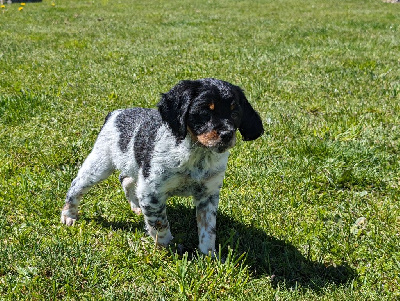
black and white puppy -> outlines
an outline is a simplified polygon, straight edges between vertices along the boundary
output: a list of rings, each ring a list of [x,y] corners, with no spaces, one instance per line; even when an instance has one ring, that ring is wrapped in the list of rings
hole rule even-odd
[[[108,115],[91,152],[81,167],[68,192],[61,216],[61,222],[72,226],[78,217],[78,207],[80,199],[92,186],[110,176],[114,170],[120,170],[120,182],[133,211],[138,214],[143,213],[147,231],[159,245],[167,246],[172,239],[166,212],[166,200],[172,196],[193,196],[196,209],[200,251],[206,254],[213,253],[215,249],[216,227],[216,218],[220,191],[228,161],[229,149],[235,145],[237,128],[245,140],[254,140],[264,133],[261,119],[251,106],[240,88],[227,82],[210,78],[192,81],[188,80],[182,81],[162,96],[157,109],[134,108],[114,111]]]

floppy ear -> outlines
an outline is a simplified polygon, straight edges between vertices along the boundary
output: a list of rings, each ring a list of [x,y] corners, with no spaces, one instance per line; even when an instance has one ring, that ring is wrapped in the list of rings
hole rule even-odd
[[[244,141],[254,140],[261,136],[264,132],[262,121],[259,115],[252,107],[246,98],[242,90],[238,88],[239,90],[240,104],[243,110],[243,113],[240,125],[239,126],[239,130],[241,134]]]
[[[187,117],[190,105],[198,93],[200,85],[199,81],[192,81],[186,80],[180,82],[175,86],[168,92],[162,95],[161,100],[158,104],[158,108],[163,121],[168,124],[173,133],[178,140],[182,140],[186,137],[187,131]]]

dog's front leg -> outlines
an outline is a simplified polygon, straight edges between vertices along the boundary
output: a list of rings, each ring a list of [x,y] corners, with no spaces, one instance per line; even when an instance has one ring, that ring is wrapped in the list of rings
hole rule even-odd
[[[215,250],[216,228],[216,218],[219,200],[219,192],[212,195],[205,196],[195,200],[199,240],[199,249],[202,253],[214,256]]]
[[[172,234],[171,234],[166,212],[166,202],[165,198],[162,198],[149,195],[151,196],[144,197],[140,199],[140,207],[144,216],[146,227],[149,234],[155,241],[159,245],[163,246],[167,246],[173,238]]]

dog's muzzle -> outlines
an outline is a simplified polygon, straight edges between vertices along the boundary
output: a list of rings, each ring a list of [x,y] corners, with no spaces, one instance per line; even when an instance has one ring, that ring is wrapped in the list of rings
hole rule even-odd
[[[211,149],[219,153],[225,152],[228,149],[234,146],[236,141],[236,138],[235,131],[227,130],[219,132],[215,130],[211,130],[213,131],[208,132],[195,136],[195,138],[201,145]]]

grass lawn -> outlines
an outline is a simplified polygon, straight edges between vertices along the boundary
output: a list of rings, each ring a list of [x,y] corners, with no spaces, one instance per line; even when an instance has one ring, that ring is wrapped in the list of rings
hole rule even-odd
[[[206,0],[132,1],[45,0],[39,3],[13,4],[0,8],[0,300],[82,300],[86,299],[111,300],[394,300],[400,296],[400,5],[377,0],[304,0]],[[181,79],[194,79],[214,76],[241,86],[262,117],[266,131],[263,137],[253,142],[243,142],[240,138],[230,157],[219,208],[217,239],[224,262],[196,255],[197,235],[194,206],[189,198],[171,198],[167,207],[175,244],[183,244],[188,252],[180,256],[172,249],[157,249],[143,230],[143,217],[131,213],[116,174],[88,192],[80,207],[81,217],[74,227],[66,227],[58,221],[68,187],[91,148],[107,113],[115,109],[137,106],[154,107],[161,92],[166,92]]]

